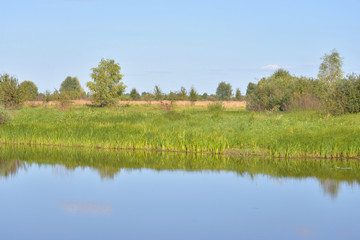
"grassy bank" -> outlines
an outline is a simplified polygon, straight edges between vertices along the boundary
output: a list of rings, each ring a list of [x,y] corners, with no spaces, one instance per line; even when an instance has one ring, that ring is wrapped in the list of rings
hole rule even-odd
[[[157,149],[175,151],[247,154],[256,154],[280,156],[354,157],[358,157],[360,152],[360,115],[345,115],[337,117],[329,116],[320,112],[270,112],[258,113],[250,112],[240,109],[228,109],[223,111],[216,107],[209,109],[205,107],[179,107],[169,110],[165,107],[157,106],[136,106],[113,108],[94,108],[83,106],[77,106],[63,112],[53,107],[43,108],[26,108],[12,112],[13,120],[10,124],[0,125],[0,142],[10,144],[31,144],[112,148]]]

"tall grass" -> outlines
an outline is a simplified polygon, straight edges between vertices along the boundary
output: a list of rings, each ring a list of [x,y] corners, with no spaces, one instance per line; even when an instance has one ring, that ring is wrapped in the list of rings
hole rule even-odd
[[[221,114],[214,114],[214,110],[205,108],[187,107],[168,110],[155,106],[135,106],[116,108],[92,108],[84,106],[80,107],[74,107],[66,111],[49,108],[27,108],[13,111],[14,119],[10,124],[0,126],[0,142],[11,144],[49,145],[70,146],[80,146],[98,148],[154,149],[160,150],[194,152],[257,154],[286,157],[295,156],[328,157],[358,157],[360,150],[360,118],[357,114],[334,117],[315,111],[286,112],[286,113],[273,112],[255,113],[242,110],[221,110]]]

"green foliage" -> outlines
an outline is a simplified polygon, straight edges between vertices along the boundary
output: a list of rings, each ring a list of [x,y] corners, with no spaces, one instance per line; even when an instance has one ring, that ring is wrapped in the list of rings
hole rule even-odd
[[[0,106],[0,125],[3,125],[9,123],[12,119],[12,118],[8,111],[2,106]]]
[[[207,100],[209,96],[206,92],[202,94],[201,97],[203,100]]]
[[[249,84],[247,91],[247,109],[257,111],[273,111],[277,109],[281,111],[295,109],[319,109],[320,103],[320,99],[316,96],[321,96],[321,84],[315,80],[303,77],[297,77],[290,75],[290,73],[281,69],[274,72],[274,74],[267,78],[263,78],[256,84]]]
[[[58,107],[62,110],[66,110],[70,106],[72,102],[71,103],[71,98],[68,91],[59,92],[59,91],[55,89],[54,93],[52,94],[51,99],[57,101],[58,103]]]
[[[149,103],[155,99],[155,96],[153,94],[149,93],[148,93],[144,96],[144,100],[148,102]]]
[[[130,96],[132,100],[139,100],[140,99],[140,95],[137,91],[136,88],[133,88],[130,93]]]
[[[85,95],[85,93],[81,86],[79,81],[77,77],[72,77],[68,76],[61,84],[60,91],[62,94],[66,94],[68,99],[78,99]]]
[[[45,104],[51,101],[52,99],[52,95],[50,91],[48,90],[46,90],[42,97],[42,100],[44,104]]]
[[[177,95],[178,95],[178,100],[187,100],[187,92],[185,88],[183,87],[181,87],[181,88]]]
[[[38,87],[31,81],[23,81],[19,86],[19,87],[22,92],[24,96],[24,100],[26,101],[37,100],[38,94]]]
[[[342,79],[343,78],[343,74],[342,67],[343,63],[342,58],[341,58],[339,53],[334,49],[329,55],[327,54],[326,53],[322,59],[323,61],[321,64],[319,68],[319,72],[318,76],[319,80],[320,80],[330,85]]]
[[[7,74],[2,74],[4,75],[0,75],[0,104],[1,104],[6,108],[17,108],[21,106],[23,104],[24,100],[24,94],[22,90],[19,86],[18,79],[14,77]]]
[[[198,95],[195,89],[192,87],[189,94],[189,100],[192,102],[194,102],[198,100]]]
[[[329,112],[336,115],[340,114],[351,113],[360,113],[360,76],[354,74],[348,75],[346,79],[337,80],[334,84],[333,82],[332,90],[329,94],[328,108]]]
[[[158,85],[155,85],[154,90],[155,101],[156,100],[162,100],[163,98],[163,94],[161,90]]]
[[[120,65],[113,60],[110,59],[106,60],[102,59],[99,64],[97,68],[92,68],[92,72],[91,76],[94,82],[88,82],[87,85],[91,93],[92,101],[94,105],[103,107],[104,106],[112,105],[116,103],[126,87],[121,81],[122,77],[120,73],[121,68]]]
[[[242,101],[243,99],[242,94],[241,96],[241,92],[239,88],[237,88],[236,91],[235,95],[235,99],[238,101]]]
[[[232,95],[232,88],[230,84],[229,83],[221,82],[220,82],[216,90],[216,95],[219,100],[229,100]]]

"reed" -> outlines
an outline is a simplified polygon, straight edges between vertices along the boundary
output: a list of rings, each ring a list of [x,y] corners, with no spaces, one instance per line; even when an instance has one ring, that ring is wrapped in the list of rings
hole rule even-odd
[[[214,110],[202,107],[177,107],[170,110],[152,105],[148,106],[131,106],[116,108],[94,108],[83,106],[75,106],[65,111],[50,107],[26,108],[19,110],[13,110],[13,122],[0,126],[0,143],[7,144],[51,145],[63,146],[118,149],[151,149],[172,151],[222,153],[231,154],[254,154],[269,155],[279,157],[322,157],[331,158],[338,157],[355,158],[359,156],[360,150],[360,119],[358,114],[351,114],[334,117],[318,111],[277,112],[261,112],[257,113],[236,109],[226,109],[214,118]]]

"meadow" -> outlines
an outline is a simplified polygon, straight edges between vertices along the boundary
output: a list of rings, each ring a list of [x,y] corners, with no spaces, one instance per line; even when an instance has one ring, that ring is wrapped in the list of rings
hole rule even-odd
[[[339,116],[332,116],[325,112],[317,111],[263,112],[249,112],[242,108],[224,108],[219,104],[214,103],[207,107],[159,105],[131,105],[127,104],[109,108],[98,108],[86,106],[72,106],[64,111],[55,106],[34,106],[12,111],[13,120],[9,123],[0,126],[0,143],[10,145],[42,145],[114,149],[140,149],[164,151],[196,152],[231,155],[262,155],[278,157],[311,157],[334,158],[358,158],[360,151],[360,119],[358,114],[347,114]]]

